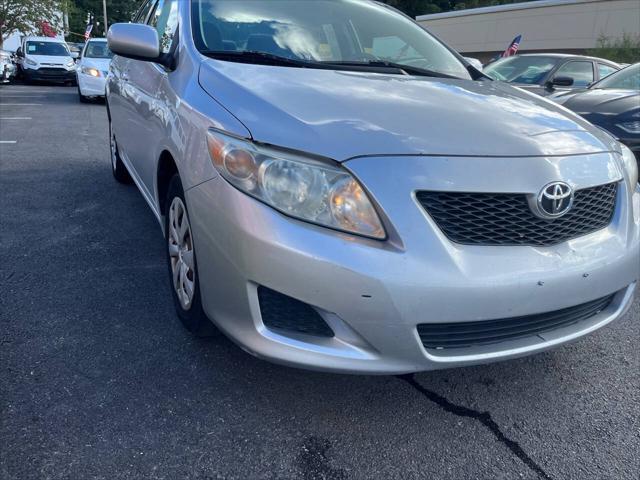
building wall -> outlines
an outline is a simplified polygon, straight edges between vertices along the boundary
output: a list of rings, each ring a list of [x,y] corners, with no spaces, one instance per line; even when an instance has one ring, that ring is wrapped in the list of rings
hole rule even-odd
[[[541,0],[534,2],[498,6],[419,16],[417,21],[458,51],[468,55],[491,56],[505,50],[514,37],[522,33],[521,51],[535,52],[539,51],[572,52],[580,52],[596,46],[599,36],[604,35],[611,38],[619,38],[625,33],[640,35],[640,0]]]

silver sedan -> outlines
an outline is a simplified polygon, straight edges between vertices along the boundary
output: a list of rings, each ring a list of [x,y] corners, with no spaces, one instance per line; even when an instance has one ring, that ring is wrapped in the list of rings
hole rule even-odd
[[[619,318],[630,306],[640,273],[640,192],[636,162],[630,151],[604,132],[560,106],[488,78],[410,19],[378,2],[338,0],[256,2],[247,0],[148,0],[131,23],[111,26],[108,43],[115,55],[106,84],[113,174],[119,182],[134,181],[159,221],[166,238],[167,264],[176,310],[184,325],[197,336],[222,331],[247,351],[262,358],[293,366],[346,373],[400,373],[484,363],[527,355],[573,341]]]

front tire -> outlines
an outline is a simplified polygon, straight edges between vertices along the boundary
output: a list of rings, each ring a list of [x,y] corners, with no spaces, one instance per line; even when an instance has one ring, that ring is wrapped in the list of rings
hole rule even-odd
[[[219,333],[204,312],[202,305],[197,270],[195,250],[186,202],[181,181],[179,175],[174,175],[170,182],[165,203],[165,226],[167,250],[167,262],[173,300],[177,314],[185,328],[197,337],[204,337],[213,336]]]
[[[88,103],[89,101],[88,97],[84,96],[81,92],[79,85],[78,87],[78,91],[79,101],[82,103]]]
[[[112,173],[117,182],[124,184],[132,184],[132,179],[119,154],[117,144],[113,130],[111,120],[109,120],[110,149]],[[81,100],[82,102],[82,95]]]

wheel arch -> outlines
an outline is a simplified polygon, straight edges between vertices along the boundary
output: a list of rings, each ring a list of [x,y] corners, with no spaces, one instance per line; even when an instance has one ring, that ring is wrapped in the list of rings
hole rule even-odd
[[[179,171],[173,155],[167,150],[163,150],[159,157],[156,175],[156,186],[159,210],[162,216],[166,214],[166,209],[165,200],[171,179],[174,175],[179,174]]]

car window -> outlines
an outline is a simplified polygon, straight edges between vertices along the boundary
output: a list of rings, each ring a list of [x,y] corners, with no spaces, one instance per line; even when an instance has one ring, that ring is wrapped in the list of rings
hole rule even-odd
[[[113,54],[109,49],[106,42],[102,41],[90,41],[87,46],[84,55],[85,58],[96,58],[107,59],[112,58]]]
[[[635,64],[613,74],[594,85],[593,88],[604,89],[614,89],[635,90],[640,91],[640,64]]]
[[[598,63],[597,66],[598,66],[599,78],[602,79],[616,72],[618,70],[608,65],[602,63]]]
[[[557,64],[558,59],[554,57],[534,56],[513,56],[496,61],[488,66],[482,71],[495,80],[526,84],[539,84]]]
[[[155,5],[157,0],[148,0],[140,9],[135,16],[132,22],[135,23],[145,23],[149,13]]]
[[[394,11],[376,2],[365,2],[358,0],[273,0],[267,1],[245,0],[192,0],[192,21],[194,41],[200,51],[210,53],[233,51],[263,53],[296,60],[304,60],[310,63],[317,62],[361,63],[385,61],[398,63],[468,79],[470,75],[465,66],[450,50],[418,25]]]
[[[27,41],[26,44],[26,53],[32,55],[59,56],[68,56],[71,54],[65,44],[52,42],[34,41]]]
[[[157,7],[151,16],[148,23],[157,30],[160,43],[160,47],[161,53],[169,53],[177,27],[178,19],[178,0],[159,0]]]
[[[397,36],[385,36],[383,37],[374,37],[372,40],[372,47],[369,53],[373,54],[377,57],[396,62],[401,61],[409,61],[413,59],[420,59],[420,54],[411,45],[407,44],[404,40]]]
[[[553,77],[571,77],[574,81],[573,86],[579,87],[583,87],[587,86],[594,81],[593,64],[589,61],[572,61],[565,64],[558,69]]]

